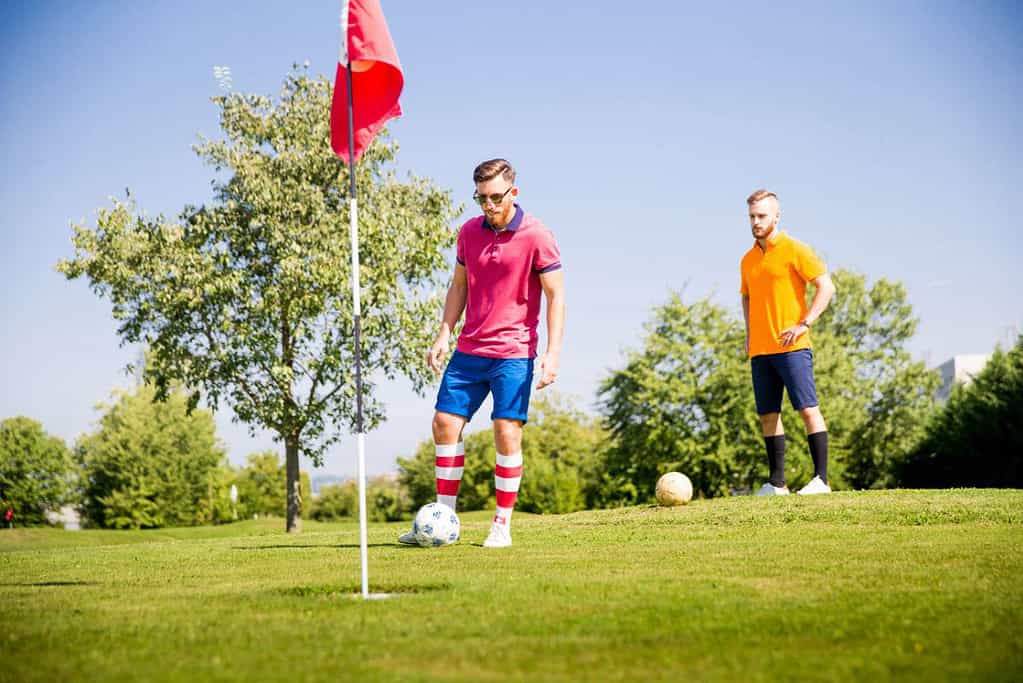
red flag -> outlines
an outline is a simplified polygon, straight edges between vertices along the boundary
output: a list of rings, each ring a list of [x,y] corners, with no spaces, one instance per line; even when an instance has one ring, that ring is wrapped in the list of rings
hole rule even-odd
[[[343,0],[341,18],[342,38],[331,111],[331,142],[333,150],[345,163],[349,161],[348,85],[347,74],[349,64],[352,72],[352,93],[354,128],[354,159],[358,159],[388,120],[402,114],[398,101],[403,85],[403,73],[378,0]]]

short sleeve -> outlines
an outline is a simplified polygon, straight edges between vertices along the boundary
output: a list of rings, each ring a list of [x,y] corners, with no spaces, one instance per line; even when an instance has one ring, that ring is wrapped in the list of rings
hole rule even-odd
[[[797,242],[795,250],[795,263],[796,269],[800,276],[806,281],[810,281],[826,273],[827,269],[825,264],[808,245]]]
[[[560,256],[560,252],[552,232],[546,229],[541,229],[538,233],[533,252],[533,261],[532,266],[534,271],[540,273],[552,272],[562,267]]]

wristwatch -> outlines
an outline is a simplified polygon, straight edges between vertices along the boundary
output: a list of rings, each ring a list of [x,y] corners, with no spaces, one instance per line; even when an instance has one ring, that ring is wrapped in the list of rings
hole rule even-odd
[[[808,329],[810,328],[810,324],[805,318],[801,320],[800,319],[799,324],[804,326]]]

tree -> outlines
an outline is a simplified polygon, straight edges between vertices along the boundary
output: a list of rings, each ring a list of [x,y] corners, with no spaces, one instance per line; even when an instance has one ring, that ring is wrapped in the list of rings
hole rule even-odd
[[[523,454],[526,465],[516,506],[520,511],[544,514],[562,514],[589,508],[597,502],[603,453],[609,438],[598,417],[581,412],[567,397],[545,390],[545,394],[536,400],[531,408],[529,421],[523,431]]]
[[[45,514],[48,510],[57,510],[68,500],[69,484],[73,469],[69,450],[62,440],[45,433],[41,424],[29,418],[20,416],[7,419],[0,423],[0,516],[9,508],[14,511],[15,519],[21,524],[42,524],[47,522]]]
[[[880,278],[868,288],[865,276],[840,269],[833,278],[839,292],[821,324],[814,326],[815,351],[821,365],[833,370],[822,374],[821,396],[826,410],[835,412],[837,420],[828,420],[829,430],[835,434],[845,482],[855,488],[874,488],[890,486],[895,483],[893,472],[897,462],[919,442],[928,418],[934,409],[934,394],[940,380],[936,372],[927,370],[923,362],[913,361],[907,347],[918,325],[902,283]]]
[[[523,430],[523,476],[516,506],[518,510],[540,513],[565,513],[588,508],[597,499],[600,480],[599,469],[607,436],[597,418],[581,413],[566,397],[546,393],[533,401],[529,420]],[[458,499],[458,510],[480,510],[490,506],[494,495],[494,464],[497,457],[491,428],[467,435],[465,439],[465,466]],[[434,463],[435,453],[432,441],[424,441],[412,459],[399,459],[399,480],[408,491],[414,509],[436,498]]]
[[[57,265],[69,279],[86,277],[97,294],[110,298],[123,342],[147,344],[152,358],[145,371],[162,401],[174,381],[193,388],[192,406],[202,397],[214,410],[226,402],[242,422],[272,431],[285,445],[288,531],[300,531],[299,454],[307,455],[319,466],[325,450],[355,423],[354,347],[347,195],[349,169],[333,154],[329,142],[330,82],[298,68],[286,77],[279,100],[239,93],[213,99],[221,109],[222,141],[204,140],[194,149],[218,173],[210,205],[184,207],[177,221],[140,215],[130,197],[99,211],[96,227],[75,226],[75,257]],[[361,242],[363,300],[361,363],[365,377],[407,376],[419,391],[430,378],[422,356],[440,304],[438,291],[446,266],[443,251],[455,242],[449,224],[462,210],[428,180],[412,176],[400,183],[391,168],[398,145],[378,138],[361,159],[356,174]],[[364,382],[365,425],[371,429],[385,417],[371,382]]]
[[[636,503],[652,499],[657,478],[667,471],[677,470],[688,474],[698,495],[710,496],[727,494],[730,488],[749,487],[763,472],[759,431],[750,385],[748,363],[743,352],[743,324],[707,299],[687,305],[681,292],[672,292],[667,302],[654,310],[653,320],[647,324],[642,350],[628,352],[625,367],[612,373],[602,383],[599,390],[606,422],[614,441],[607,451],[602,496],[605,502]]]
[[[668,470],[682,470],[692,479],[695,491],[704,496],[724,495],[730,491],[751,489],[767,476],[759,423],[756,417],[747,357],[743,353],[744,326],[741,320],[706,299],[689,304],[675,291],[647,325],[642,348],[627,355],[625,367],[612,373],[601,385],[602,408],[615,444],[608,450],[602,495],[607,502],[638,502],[652,499],[655,479]],[[832,276],[838,291],[831,306],[813,327],[816,384],[829,431],[830,455],[829,477],[837,486],[870,487],[890,484],[893,463],[916,442],[931,406],[937,377],[912,359],[905,346],[917,327],[902,284],[880,279],[869,287],[864,276],[840,269]],[[787,466],[791,481],[808,481],[812,469],[801,420],[786,401],[781,415],[788,438]]]
[[[967,387],[955,387],[946,405],[933,416],[921,441],[898,467],[899,484],[909,487],[938,487],[965,486],[1018,488],[1023,486],[1023,336],[1019,336],[1015,346],[1007,352],[997,348],[983,369]]]
[[[215,424],[210,411],[199,409],[190,411],[186,393],[173,389],[163,402],[154,401],[155,389],[142,384],[132,392],[117,392],[113,403],[105,408],[96,432],[80,438],[74,452],[80,466],[84,513],[91,523],[106,528],[148,528],[207,524],[230,519],[224,475],[226,455],[215,434]]]
[[[247,466],[235,472],[232,482],[238,488],[238,500],[237,509],[240,518],[248,518],[257,515],[284,516],[287,510],[286,467],[281,463],[279,455],[272,451],[262,451],[248,455]],[[304,470],[300,475],[300,494],[303,500],[308,500],[311,487],[308,475]]]

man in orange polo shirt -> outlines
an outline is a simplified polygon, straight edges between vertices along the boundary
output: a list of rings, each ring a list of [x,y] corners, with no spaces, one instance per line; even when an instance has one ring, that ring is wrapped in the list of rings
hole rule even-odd
[[[757,491],[757,495],[788,495],[784,469],[786,442],[780,414],[783,390],[787,391],[792,405],[804,420],[815,473],[811,481],[797,492],[804,495],[831,492],[827,476],[828,440],[825,422],[819,407],[813,372],[813,357],[809,332],[811,326],[826,309],[835,289],[825,265],[809,247],[779,230],[780,205],[774,193],[761,188],[747,198],[754,244],[741,260],[741,292],[746,331],[746,349],[750,358],[755,399],[770,467],[770,479]],[[806,283],[812,283],[817,290],[808,309],[806,303]]]

